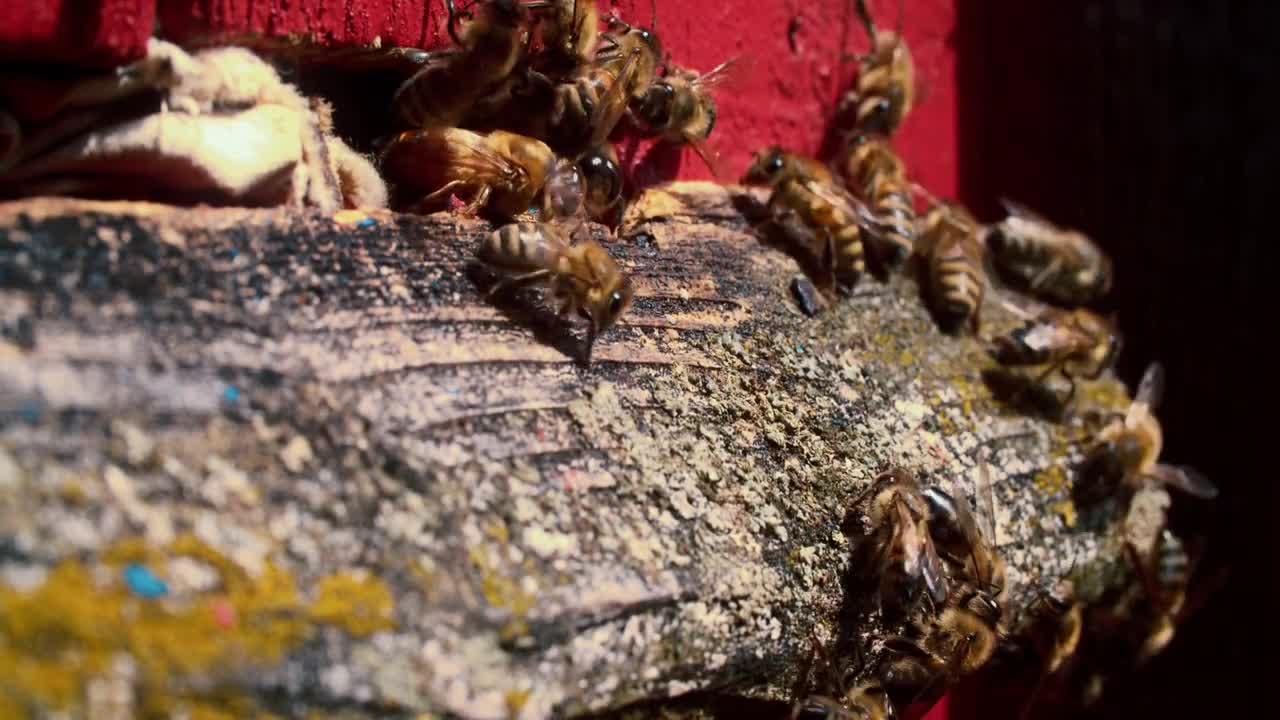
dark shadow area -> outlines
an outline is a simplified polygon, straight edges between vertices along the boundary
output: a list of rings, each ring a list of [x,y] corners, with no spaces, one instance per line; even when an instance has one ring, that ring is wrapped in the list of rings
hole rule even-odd
[[[816,246],[817,242],[812,232],[793,223],[781,223],[773,221],[766,205],[748,193],[739,193],[732,196],[731,203],[741,214],[746,223],[753,229],[753,234],[763,245],[792,257],[799,266],[801,270],[819,290],[829,295],[833,292],[831,272],[824,266],[823,259],[808,249]]]
[[[586,338],[585,321],[575,317],[561,316],[548,302],[543,293],[545,285],[535,282],[520,286],[511,286],[500,289],[491,296],[487,295],[501,279],[477,263],[468,266],[467,273],[481,295],[511,323],[531,330],[537,341],[553,348],[582,365],[586,364]]]
[[[1273,234],[1268,210],[1278,145],[1260,89],[1269,85],[1279,58],[1270,35],[1280,16],[1274,3],[1155,2],[1024,3],[1013,0],[961,0],[958,4],[959,145],[962,199],[984,221],[1000,216],[997,198],[1006,195],[1061,223],[1087,231],[1113,256],[1116,285],[1100,309],[1120,313],[1127,342],[1117,372],[1133,387],[1147,362],[1159,359],[1168,370],[1168,392],[1157,413],[1165,429],[1164,460],[1198,467],[1223,490],[1214,505],[1176,496],[1172,521],[1177,527],[1198,528],[1210,539],[1194,587],[1225,567],[1268,567],[1275,559],[1267,514],[1277,501],[1276,484],[1257,480],[1270,475],[1264,432],[1274,380],[1258,334],[1260,318],[1270,317],[1262,283],[1271,266],[1261,258],[1262,239]],[[1246,580],[1236,571],[1179,630],[1172,645],[1140,670],[1109,678],[1101,701],[1084,713],[1040,705],[1031,717],[1182,718],[1254,716],[1266,704],[1267,665],[1246,649],[1269,647],[1278,640],[1280,620],[1258,608],[1259,598],[1274,597],[1277,580],[1272,573]],[[956,717],[990,717],[994,696],[979,691],[971,705],[958,701]]]

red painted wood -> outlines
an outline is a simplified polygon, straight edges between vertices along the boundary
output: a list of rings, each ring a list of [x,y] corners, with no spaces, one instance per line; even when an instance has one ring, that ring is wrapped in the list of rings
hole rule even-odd
[[[727,58],[740,54],[754,63],[745,80],[722,92],[719,97],[719,119],[712,139],[724,157],[724,176],[735,179],[749,163],[752,150],[774,142],[813,154],[823,145],[826,121],[840,94],[857,71],[854,63],[840,62],[841,53],[863,53],[869,45],[865,33],[857,23],[849,3],[762,2],[758,3],[689,3],[676,0],[658,0],[658,31],[673,60],[698,70],[707,70]],[[913,52],[921,87],[917,106],[901,128],[896,143],[916,180],[938,195],[953,196],[957,190],[955,54],[949,38],[956,17],[955,0],[905,0],[903,31]],[[616,5],[623,18],[647,21],[650,13],[647,0],[623,0]],[[680,178],[705,178],[711,176],[692,153],[687,153],[681,164]],[[897,14],[897,2],[870,3],[878,22],[893,28]],[[787,35],[788,24],[799,14],[800,28],[796,35],[797,53],[792,52]]]
[[[673,61],[704,71],[730,57],[739,56],[752,65],[741,81],[719,93],[719,121],[712,139],[723,156],[723,177],[736,178],[749,163],[753,149],[775,142],[803,152],[817,152],[824,142],[825,122],[839,95],[855,73],[855,63],[841,62],[840,54],[863,52],[868,42],[848,3],[762,2],[756,3],[657,1],[657,30]],[[448,43],[442,25],[445,14],[443,0],[432,0],[424,11],[423,0],[382,0],[354,3],[337,0],[159,0],[164,35],[181,43],[240,37],[253,32],[277,37],[295,34],[337,44],[381,43],[432,48]],[[917,106],[900,131],[898,144],[916,180],[941,196],[955,196],[957,189],[955,51],[949,39],[956,15],[955,0],[904,0],[902,29],[913,51],[921,87]],[[709,178],[710,174],[691,153],[675,153],[664,147],[651,154],[647,142],[629,156],[642,184],[678,177]],[[627,21],[648,24],[652,15],[648,0],[601,0],[603,13],[616,12]],[[878,22],[893,27],[898,13],[897,2],[872,3]],[[788,42],[787,26],[799,15],[796,53]]]
[[[152,34],[155,16],[155,0],[7,0],[0,11],[0,62],[30,64],[50,63],[86,67],[110,67],[139,57],[144,53],[147,39]]]
[[[305,37],[319,42],[337,45],[364,45],[379,41],[384,45],[429,48],[443,46],[448,40],[442,24],[446,15],[444,0],[158,0],[160,21],[165,37],[178,43],[204,45],[220,41],[235,41],[250,35],[265,37]],[[458,7],[464,7],[469,3],[459,2]]]

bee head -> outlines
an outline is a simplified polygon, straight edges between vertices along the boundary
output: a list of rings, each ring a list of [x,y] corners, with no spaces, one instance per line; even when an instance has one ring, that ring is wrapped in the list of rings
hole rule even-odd
[[[781,146],[773,145],[756,152],[753,163],[742,177],[741,183],[750,185],[771,184],[780,178],[788,164],[786,154]]]
[[[629,278],[624,278],[618,287],[609,293],[603,306],[603,312],[597,320],[597,331],[602,331],[610,327],[629,306],[633,297],[634,290]]]
[[[661,44],[656,33],[651,30],[637,27],[634,30],[641,41],[652,51],[655,56],[660,58],[662,54]]]
[[[638,104],[637,112],[648,125],[655,127],[664,127],[669,123],[675,98],[675,89],[668,80],[663,79],[650,84],[641,98]]]
[[[1077,285],[1085,289],[1094,297],[1100,297],[1106,294],[1110,289],[1112,281],[1111,260],[1104,256],[1097,267],[1085,267],[1077,271],[1074,278]]]

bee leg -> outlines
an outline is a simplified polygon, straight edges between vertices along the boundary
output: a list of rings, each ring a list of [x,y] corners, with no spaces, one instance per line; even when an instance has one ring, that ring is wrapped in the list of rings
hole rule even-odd
[[[1009,404],[1015,406],[1019,405],[1021,401],[1025,399],[1026,394],[1033,387],[1042,385],[1049,377],[1049,376],[1063,368],[1063,361],[1059,361],[1050,364],[1045,370],[1040,373],[1031,381],[1018,388],[1010,398]]]
[[[468,182],[461,180],[454,180],[447,183],[440,188],[422,197],[414,206],[416,208],[423,208],[427,207],[432,203],[444,197],[455,190],[469,186]]]
[[[492,191],[490,185],[483,185],[476,195],[473,200],[462,208],[464,214],[471,215],[475,215],[481,207],[486,205]]]
[[[551,275],[551,271],[543,269],[517,275],[504,277],[499,280],[486,291],[486,299],[491,298],[506,290],[524,285]]]
[[[1069,382],[1069,389],[1066,397],[1063,403],[1064,408],[1070,407],[1074,399],[1074,395],[1076,394],[1077,385],[1075,377],[1064,369],[1062,373],[1063,377]]]

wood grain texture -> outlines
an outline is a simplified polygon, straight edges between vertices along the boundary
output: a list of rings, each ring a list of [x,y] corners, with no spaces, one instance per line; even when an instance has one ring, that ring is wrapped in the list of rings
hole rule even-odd
[[[788,286],[799,268],[793,256],[758,240],[738,209],[759,199],[714,185],[682,184],[644,194],[607,247],[637,283],[635,306],[597,344],[590,368],[576,361],[581,335],[521,296],[490,304],[472,259],[487,223],[449,216],[373,215],[372,223],[287,212],[41,200],[0,206],[0,298],[6,335],[0,347],[0,607],[18,619],[0,631],[15,633],[50,619],[20,620],[36,600],[89,612],[63,597],[71,587],[130,633],[61,628],[62,642],[104,662],[59,665],[0,651],[0,670],[24,659],[79,688],[105,682],[134,706],[275,711],[444,712],[479,718],[565,716],[702,691],[786,699],[815,637],[830,638],[859,587],[846,574],[853,543],[841,528],[850,501],[889,463],[911,467],[926,481],[967,493],[979,445],[991,448],[997,473],[998,541],[1011,566],[1015,612],[1048,583],[1072,571],[1085,594],[1100,592],[1114,563],[1110,508],[1079,514],[1069,499],[1069,469],[1079,459],[1083,428],[1023,415],[995,401],[980,376],[989,363],[979,341],[939,334],[910,277],[867,283],[811,320],[797,310]],[[22,695],[33,705],[92,711],[93,694],[59,695],[44,675],[29,674]],[[169,583],[163,598],[143,600],[120,578],[128,562],[146,566]],[[1106,379],[1080,389],[1091,402],[1124,403],[1123,387]],[[1012,323],[989,299],[987,324]]]

